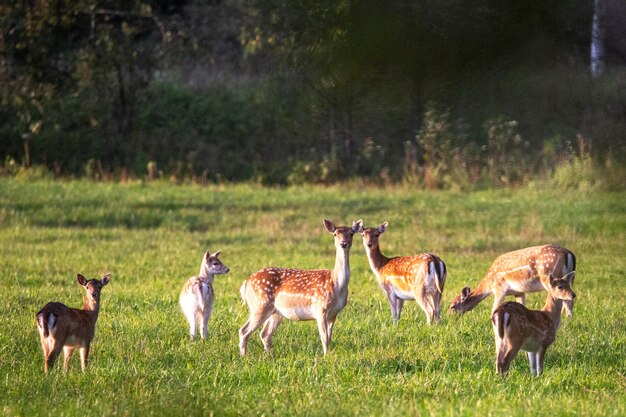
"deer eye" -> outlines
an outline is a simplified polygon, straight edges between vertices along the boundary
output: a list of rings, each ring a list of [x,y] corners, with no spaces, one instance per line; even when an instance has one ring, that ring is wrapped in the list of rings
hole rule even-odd
[[[563,288],[563,286],[562,285],[558,285],[558,289],[562,290]]]

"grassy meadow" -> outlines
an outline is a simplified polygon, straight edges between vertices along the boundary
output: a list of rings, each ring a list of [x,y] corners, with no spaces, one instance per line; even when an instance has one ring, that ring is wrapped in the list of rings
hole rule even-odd
[[[395,416],[418,415],[510,416],[563,415],[626,416],[626,289],[626,193],[570,192],[539,184],[521,189],[465,193],[420,191],[405,187],[384,189],[355,185],[277,189],[249,185],[201,186],[160,183],[26,182],[0,178],[0,416],[65,416],[350,415]],[[427,327],[424,315],[414,302],[406,302],[399,325],[392,326],[388,304],[368,266],[360,236],[355,237],[350,259],[352,270],[349,303],[338,318],[329,355],[324,358],[315,323],[284,321],[274,337],[272,356],[264,354],[257,332],[249,341],[247,357],[239,357],[237,329],[247,320],[247,308],[241,305],[238,289],[245,277],[264,266],[332,268],[335,259],[332,238],[321,225],[324,216],[344,225],[363,217],[366,227],[389,221],[389,229],[380,239],[385,255],[406,255],[433,250],[445,260],[449,272],[442,303],[443,311],[465,284],[474,287],[499,253],[551,241],[569,248],[578,256],[575,317],[563,320],[556,343],[548,350],[544,375],[531,378],[524,353],[514,360],[507,380],[495,376],[493,336],[490,321],[491,296],[463,317],[444,315],[439,326]],[[61,301],[73,307],[82,306],[83,291],[76,282],[77,271],[91,278],[111,272],[111,283],[103,289],[101,311],[87,372],[81,373],[77,352],[65,374],[60,360],[46,377],[33,314],[48,301]],[[207,341],[190,341],[178,303],[178,293],[186,278],[197,273],[206,248],[222,251],[221,259],[232,271],[215,279],[216,300]],[[540,309],[546,293],[528,295],[528,305]]]

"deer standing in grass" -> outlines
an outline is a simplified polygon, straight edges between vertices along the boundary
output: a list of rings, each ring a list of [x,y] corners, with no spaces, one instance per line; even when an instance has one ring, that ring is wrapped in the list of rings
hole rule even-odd
[[[350,279],[349,254],[354,234],[362,229],[362,220],[354,221],[352,227],[335,226],[331,220],[324,219],[324,225],[327,231],[333,234],[336,251],[335,267],[331,270],[305,270],[267,267],[254,273],[244,282],[240,290],[243,301],[247,304],[250,311],[250,318],[239,331],[240,341],[239,346],[241,355],[245,355],[248,338],[263,324],[260,336],[266,352],[270,352],[272,336],[284,317],[293,320],[316,320],[322,344],[324,356],[327,354],[332,335],[334,323],[338,314],[347,304],[349,279]]]
[[[214,298],[213,281],[214,283],[214,275],[221,274],[225,274],[229,272],[229,268],[224,265],[218,258],[221,253],[219,250],[212,255],[209,250],[205,252],[202,261],[199,274],[188,279],[181,290],[179,301],[182,311],[189,324],[189,331],[192,340],[195,336],[197,326],[202,339],[206,338],[208,331],[208,322],[212,313]]]
[[[75,348],[79,348],[82,371],[86,370],[91,341],[94,337],[96,323],[99,315],[101,290],[110,281],[110,274],[105,275],[102,279],[86,279],[82,274],[77,274],[78,283],[84,287],[86,291],[83,309],[70,308],[59,302],[49,302],[35,315],[45,360],[44,369],[46,373],[52,368],[56,359],[63,349],[64,353],[64,369],[67,370],[69,360]]]
[[[507,375],[511,362],[520,349],[526,351],[529,359],[531,374],[539,376],[542,372],[546,350],[555,341],[556,333],[560,324],[560,319],[564,301],[572,301],[576,296],[571,287],[576,272],[570,272],[564,278],[556,279],[549,273],[549,286],[546,302],[542,310],[530,310],[518,302],[508,302],[500,306],[494,311],[492,318],[496,349],[496,373],[501,373],[503,378]]]
[[[440,318],[440,302],[443,291],[447,273],[445,264],[438,256],[430,253],[425,253],[414,256],[396,257],[389,258],[383,255],[380,249],[379,242],[379,236],[387,230],[389,223],[385,222],[377,227],[365,228],[361,231],[366,252],[370,266],[381,288],[387,296],[390,306],[393,323],[396,324],[400,317],[403,306],[404,300],[415,300],[426,314],[428,325],[433,321],[438,322]]]
[[[518,303],[525,304],[525,293],[536,292],[550,289],[549,274],[560,278],[574,271],[576,267],[576,257],[571,251],[557,245],[550,244],[546,245],[531,247],[503,254],[496,259],[482,280],[472,292],[469,287],[463,288],[462,293],[454,299],[448,311],[462,314],[472,309],[485,298],[492,294],[495,298],[492,310],[492,314],[503,301],[506,295],[514,295]],[[573,300],[566,300],[564,304],[564,310],[570,317],[573,312]]]

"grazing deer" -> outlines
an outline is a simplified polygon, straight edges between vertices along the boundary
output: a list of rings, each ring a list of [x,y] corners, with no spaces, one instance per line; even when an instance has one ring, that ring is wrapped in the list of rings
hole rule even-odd
[[[214,297],[214,293],[212,285],[214,281],[214,275],[221,274],[225,274],[229,272],[229,268],[224,265],[218,258],[221,253],[219,250],[212,255],[209,250],[204,254],[201,265],[199,274],[188,279],[181,291],[179,300],[182,311],[188,322],[191,339],[195,338],[196,330],[198,326],[202,340],[206,338],[208,330],[208,322],[212,312]]]
[[[324,224],[327,231],[333,234],[336,251],[335,265],[333,270],[304,270],[268,267],[254,273],[244,282],[240,290],[243,301],[247,304],[250,311],[250,318],[239,331],[240,341],[239,345],[241,355],[245,355],[248,338],[264,323],[260,336],[266,352],[270,352],[272,336],[284,317],[293,320],[316,320],[324,352],[326,356],[331,339],[335,320],[338,314],[347,305],[348,285],[350,277],[349,254],[354,234],[362,229],[362,220],[354,221],[352,227],[335,226],[332,221],[325,219]]]
[[[447,274],[445,264],[438,256],[428,253],[412,256],[388,258],[381,253],[379,242],[379,236],[387,230],[388,222],[384,223],[375,228],[364,228],[361,232],[366,252],[370,266],[380,286],[387,296],[390,306],[392,318],[394,325],[400,319],[401,311],[405,300],[415,300],[426,314],[428,325],[433,321],[438,322],[440,318],[440,302]]]
[[[576,272],[572,271],[562,278],[556,279],[549,273],[549,286],[546,302],[542,310],[530,310],[518,302],[508,302],[498,307],[492,315],[492,319],[495,338],[496,352],[496,373],[501,373],[503,378],[507,375],[511,362],[520,349],[526,351],[529,359],[531,374],[539,376],[542,372],[546,350],[554,342],[558,328],[560,324],[561,311],[563,307],[563,302],[573,300],[576,296],[571,287]]]
[[[36,321],[39,332],[45,360],[44,369],[46,373],[52,368],[56,359],[63,349],[64,353],[64,369],[67,370],[69,360],[75,348],[79,347],[82,371],[86,369],[90,346],[95,333],[95,328],[100,308],[100,295],[102,288],[110,281],[110,274],[105,275],[101,280],[95,279],[86,279],[82,274],[77,274],[78,283],[84,287],[86,291],[83,309],[70,308],[59,302],[51,302],[45,305],[36,315]]]
[[[503,301],[506,295],[514,295],[518,303],[525,304],[525,293],[544,291],[550,289],[549,275],[552,274],[556,277],[562,277],[576,270],[576,257],[571,251],[557,245],[550,244],[546,245],[531,247],[503,254],[496,259],[482,280],[472,292],[469,287],[463,288],[461,295],[455,297],[448,312],[464,313],[472,309],[485,298],[492,294],[495,298],[492,310],[492,314]],[[573,312],[573,301],[569,300],[564,303],[564,309],[569,317]]]

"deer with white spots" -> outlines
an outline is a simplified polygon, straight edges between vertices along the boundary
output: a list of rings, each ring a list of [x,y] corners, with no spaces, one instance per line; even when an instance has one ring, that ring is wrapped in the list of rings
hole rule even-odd
[[[86,279],[82,274],[77,274],[77,282],[86,289],[83,309],[70,308],[59,302],[49,302],[35,316],[45,360],[44,369],[46,373],[52,368],[56,359],[62,350],[64,351],[64,370],[67,370],[70,358],[75,348],[79,347],[82,371],[86,370],[91,341],[95,334],[95,328],[100,308],[100,298],[101,290],[110,281],[110,274],[105,275],[102,279]]]
[[[513,295],[519,303],[525,304],[525,293],[538,292],[550,289],[550,274],[559,279],[576,270],[576,256],[569,250],[554,244],[547,245],[531,247],[503,254],[496,259],[482,280],[473,291],[468,287],[463,288],[462,293],[454,299],[449,309],[450,313],[458,313],[462,314],[472,309],[485,298],[492,294],[495,298],[493,303],[492,314],[504,300],[506,295]],[[573,300],[566,300],[563,307],[569,317],[573,314]]]
[[[214,280],[214,275],[229,273],[229,268],[224,265],[218,258],[221,253],[219,250],[212,255],[209,250],[205,252],[201,265],[199,274],[188,279],[181,290],[179,301],[182,311],[189,324],[189,332],[192,340],[195,336],[197,326],[199,330],[202,339],[206,338],[208,331],[208,322],[212,313],[214,298],[213,284]]]
[[[425,313],[428,325],[433,321],[440,322],[440,302],[443,291],[447,273],[445,264],[438,256],[430,253],[424,253],[413,256],[401,256],[389,258],[382,254],[379,244],[379,236],[387,230],[388,223],[384,222],[377,227],[365,228],[360,232],[363,237],[363,242],[370,266],[381,288],[387,296],[390,306],[393,323],[396,324],[400,317],[403,306],[404,300],[415,300]]]
[[[526,351],[529,360],[531,374],[539,376],[543,369],[546,350],[555,340],[559,324],[564,301],[571,301],[577,296],[570,287],[576,272],[572,271],[562,278],[556,279],[549,273],[549,286],[546,302],[542,310],[530,310],[518,302],[508,302],[500,306],[494,311],[492,318],[496,349],[496,373],[501,373],[503,378],[507,375],[511,362],[517,354],[520,349]]]
[[[352,227],[335,226],[331,220],[324,219],[324,225],[327,231],[333,234],[336,251],[335,265],[333,270],[305,270],[268,267],[254,273],[244,282],[240,290],[243,301],[247,304],[250,311],[250,318],[239,331],[240,341],[239,345],[241,356],[245,355],[248,338],[263,324],[260,336],[266,352],[270,351],[272,337],[284,317],[293,320],[316,320],[324,354],[327,354],[333,331],[334,324],[337,316],[347,303],[350,275],[349,254],[354,234],[362,229],[362,220],[354,221]]]

